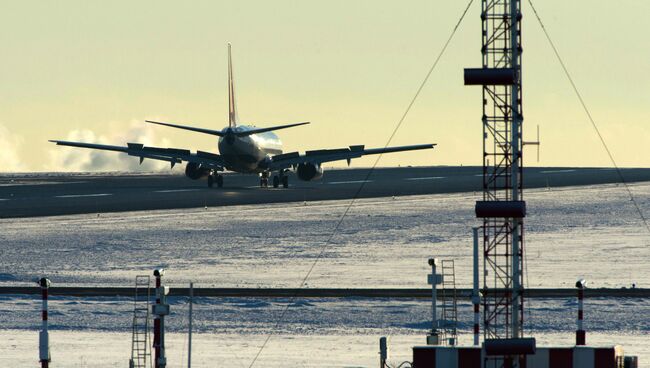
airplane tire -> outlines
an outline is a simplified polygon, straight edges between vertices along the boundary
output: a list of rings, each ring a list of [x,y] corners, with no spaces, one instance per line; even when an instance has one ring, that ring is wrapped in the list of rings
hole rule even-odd
[[[273,177],[273,186],[274,188],[278,188],[280,183],[280,180],[278,176],[276,175],[274,176]]]
[[[214,183],[214,177],[213,175],[209,175],[207,179],[207,183],[209,188],[212,188]]]
[[[216,180],[217,186],[218,188],[222,188],[223,186],[223,176],[221,175],[217,175]]]
[[[287,188],[289,187],[288,176],[283,176],[282,178],[282,182],[283,188]]]

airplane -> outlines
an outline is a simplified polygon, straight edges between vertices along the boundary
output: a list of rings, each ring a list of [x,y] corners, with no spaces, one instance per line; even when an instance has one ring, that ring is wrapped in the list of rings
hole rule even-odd
[[[148,147],[138,143],[127,143],[127,147],[58,140],[49,140],[58,145],[126,153],[130,156],[139,157],[141,164],[145,158],[170,162],[171,167],[186,161],[185,174],[188,178],[195,180],[207,178],[208,187],[223,187],[224,178],[221,172],[226,170],[242,173],[259,174],[261,187],[268,187],[271,173],[276,172],[271,182],[274,188],[289,186],[287,172],[294,171],[299,179],[308,181],[320,179],[323,175],[322,163],[342,160],[346,160],[349,166],[351,159],[367,155],[426,149],[433,149],[437,144],[426,144],[367,149],[362,145],[354,145],[347,148],[311,150],[302,154],[298,152],[283,153],[281,141],[273,131],[309,124],[304,122],[261,128],[250,125],[240,125],[235,100],[231,48],[228,43],[228,71],[229,117],[228,126],[220,130],[215,130],[156,121],[146,120],[147,123],[159,125],[217,136],[219,154],[212,153],[198,150],[194,153],[187,149]]]

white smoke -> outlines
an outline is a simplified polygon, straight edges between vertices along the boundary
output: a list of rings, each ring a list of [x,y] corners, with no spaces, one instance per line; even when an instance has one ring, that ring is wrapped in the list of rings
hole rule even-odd
[[[49,150],[49,164],[45,166],[48,171],[71,171],[75,172],[104,171],[162,171],[170,169],[170,164],[162,161],[147,159],[140,165],[138,157],[129,156],[123,153],[82,148],[56,146]],[[170,146],[170,142],[167,138],[156,139],[154,127],[141,121],[133,120],[125,130],[121,124],[115,124],[108,135],[97,135],[88,129],[80,129],[69,131],[64,140],[122,146],[126,146],[126,142],[135,143],[140,143],[145,145],[166,148]]]
[[[27,166],[19,159],[18,151],[25,141],[21,136],[14,134],[10,131],[4,125],[0,124],[0,161],[3,165],[0,165],[0,171],[5,172],[21,172],[27,170]]]

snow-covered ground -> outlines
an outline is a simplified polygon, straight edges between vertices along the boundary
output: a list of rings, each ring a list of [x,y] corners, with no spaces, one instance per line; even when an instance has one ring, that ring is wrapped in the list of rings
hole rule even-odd
[[[478,224],[472,209],[478,194],[459,194],[359,200],[353,205],[330,243],[326,243],[350,201],[341,201],[85,215],[4,220],[0,226],[0,285],[29,285],[35,277],[49,276],[55,285],[131,286],[136,274],[149,274],[154,267],[167,268],[166,283],[185,286],[192,280],[196,286],[298,287],[313,266],[305,287],[425,287],[429,256],[456,260],[457,287],[471,286],[471,227]],[[424,341],[429,305],[426,300],[310,299],[297,300],[236,298],[215,299],[199,298],[196,310],[195,366],[248,366],[268,333],[274,333],[255,366],[376,366],[378,336],[389,334],[394,361],[409,359],[411,346]],[[578,276],[587,278],[591,287],[650,287],[650,234],[622,185],[599,186],[527,191],[526,250],[528,287],[572,287]],[[52,354],[61,366],[88,366],[100,353],[102,366],[124,366],[129,354],[130,300],[126,298],[52,298]],[[650,301],[638,299],[589,299],[586,309],[588,343],[622,343],[628,353],[640,355],[642,362],[650,361]],[[40,303],[31,296],[1,296],[0,301],[0,366],[34,366]],[[575,300],[538,299],[529,301],[528,325],[539,341],[566,344],[573,342]],[[169,343],[170,366],[182,366],[186,301],[182,298],[173,299]],[[641,211],[650,217],[650,183],[630,186]],[[469,332],[469,304],[461,304],[461,330]],[[276,328],[277,317],[288,303],[291,307]],[[462,335],[461,342],[469,343],[469,335]]]
[[[168,269],[167,283],[186,284],[191,280],[199,286],[267,286],[298,287],[317,258],[321,255],[307,281],[307,287],[426,287],[427,259],[431,256],[455,260],[458,287],[469,287],[471,277],[471,227],[478,225],[472,210],[478,195],[469,193],[360,200],[354,204],[330,243],[326,243],[349,201],[337,201],[138,212],[13,219],[2,220],[0,238],[0,284],[28,284],[37,276],[50,276],[55,285],[132,285],[134,275],[151,272],[154,267],[163,266]],[[591,287],[650,286],[650,235],[623,186],[603,186],[527,191],[528,215],[526,222],[526,255],[529,287],[572,287],[578,277],[588,278]],[[650,218],[650,183],[632,185],[638,205]]]
[[[263,367],[303,366],[314,367],[376,367],[378,337],[388,335],[392,361],[397,363],[411,358],[411,346],[423,344],[429,326],[430,304],[427,300],[403,300],[353,298],[343,299],[329,299],[196,298],[194,302],[193,366],[200,367],[226,366],[233,367],[248,367],[268,336],[272,336],[254,366]],[[132,313],[131,298],[88,298],[52,297],[50,303],[50,319],[53,361],[59,366],[80,366],[101,360],[101,366],[116,367],[124,366],[130,354],[130,332]],[[589,343],[597,345],[622,344],[628,353],[639,355],[644,363],[650,360],[650,319],[650,301],[638,299],[588,299],[586,303],[585,323]],[[0,297],[0,342],[0,367],[15,359],[19,366],[33,365],[37,352],[37,328],[40,323],[40,302],[37,296],[8,295]],[[574,342],[575,318],[577,307],[575,299],[530,299],[527,309],[527,333],[538,338],[540,345],[569,345]],[[167,319],[169,367],[181,367],[187,358],[187,298],[175,297],[170,299],[172,313]],[[471,344],[471,304],[462,301],[459,306],[460,343]]]

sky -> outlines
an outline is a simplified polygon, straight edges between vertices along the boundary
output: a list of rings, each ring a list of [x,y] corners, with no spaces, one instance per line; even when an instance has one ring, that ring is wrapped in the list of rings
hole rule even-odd
[[[68,1],[3,1],[0,17],[0,87],[0,171],[152,170],[165,168],[147,161],[139,168],[137,158],[54,146],[47,139],[73,139],[114,144],[136,141],[150,145],[217,151],[214,136],[144,124],[146,118],[216,129],[227,126],[227,43],[232,42],[236,92],[240,121],[261,126],[310,120],[311,125],[279,131],[286,152],[364,144],[368,147],[383,147],[459,18],[467,2],[422,0],[322,1]],[[535,0],[535,4],[617,162],[622,167],[647,167],[650,163],[650,55],[647,22],[650,6],[647,0],[600,1],[588,0]],[[480,1],[475,1],[455,37],[390,145],[438,143],[436,150],[383,155],[378,166],[417,165],[481,165],[481,88],[463,86],[463,68],[480,66]],[[523,2],[523,37],[524,139],[533,141],[539,124],[542,144],[539,162],[534,147],[524,151],[526,166],[612,166],[609,159],[527,4]],[[372,166],[375,156],[354,160],[352,166]]]

